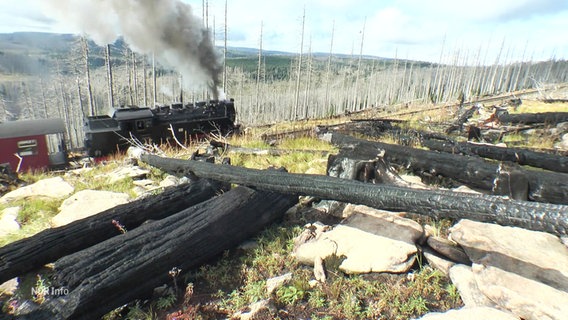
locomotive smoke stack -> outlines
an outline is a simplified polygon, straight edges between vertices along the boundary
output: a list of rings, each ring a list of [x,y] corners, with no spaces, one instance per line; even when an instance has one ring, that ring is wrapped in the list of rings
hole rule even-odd
[[[222,62],[214,47],[211,33],[203,25],[202,19],[194,15],[191,6],[178,0],[47,0],[45,2],[48,11],[61,22],[67,25],[71,24],[86,34],[98,44],[103,45],[114,42],[121,35],[133,50],[142,54],[154,54],[156,59],[164,65],[173,68],[182,74],[184,85],[187,89],[207,86],[216,100],[219,96],[218,87],[222,70]]]

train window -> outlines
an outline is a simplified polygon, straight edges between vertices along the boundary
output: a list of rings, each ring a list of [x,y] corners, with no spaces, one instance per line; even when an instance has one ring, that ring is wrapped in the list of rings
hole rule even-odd
[[[142,120],[137,120],[136,122],[136,126],[137,130],[144,130],[145,128],[145,122]]]
[[[38,154],[37,141],[38,140],[32,139],[28,140],[22,140],[17,142],[18,151],[18,155],[23,156],[29,156],[36,155]]]

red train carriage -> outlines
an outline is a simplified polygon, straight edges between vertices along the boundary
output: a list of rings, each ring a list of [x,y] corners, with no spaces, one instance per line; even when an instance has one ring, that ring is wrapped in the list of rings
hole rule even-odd
[[[67,164],[67,155],[64,140],[65,126],[62,119],[39,119],[37,120],[25,120],[0,123],[0,164],[8,163],[13,171],[24,171],[32,169],[43,169],[64,166]]]

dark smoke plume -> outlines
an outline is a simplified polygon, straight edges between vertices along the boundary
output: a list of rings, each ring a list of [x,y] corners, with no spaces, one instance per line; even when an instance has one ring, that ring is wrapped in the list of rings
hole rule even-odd
[[[113,42],[121,35],[135,52],[149,55],[153,54],[159,62],[180,72],[183,77],[184,85],[188,88],[208,86],[214,98],[218,98],[218,86],[222,69],[221,59],[214,47],[211,34],[203,25],[202,19],[194,15],[190,6],[178,0],[46,0],[48,14],[53,15],[62,25],[70,25],[79,31],[86,34],[101,46]]]

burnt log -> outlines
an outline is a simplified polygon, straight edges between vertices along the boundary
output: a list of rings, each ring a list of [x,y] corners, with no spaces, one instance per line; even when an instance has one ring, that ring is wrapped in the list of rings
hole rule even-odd
[[[16,241],[0,248],[0,283],[39,268],[62,257],[84,249],[122,233],[113,223],[114,220],[128,230],[132,230],[148,220],[159,220],[215,196],[219,189],[219,183],[203,180],[199,180],[192,183],[166,189],[160,194],[138,200],[112,208],[93,216],[78,220],[64,226],[44,230],[33,236]]]
[[[472,187],[487,190],[493,190],[495,178],[497,177],[498,164],[487,162],[480,158],[418,149],[403,146],[364,140],[337,133],[327,133],[331,138],[332,143],[339,146],[354,148],[353,153],[364,154],[372,158],[381,150],[385,151],[384,157],[388,161],[411,169],[418,174],[426,172],[450,178]],[[527,177],[529,186],[528,196],[530,200],[558,204],[568,204],[568,174],[522,169],[523,174]],[[330,140],[329,136],[325,138]]]
[[[238,187],[217,197],[201,203],[161,220],[152,222],[79,252],[65,257],[55,262],[55,278],[52,282],[58,286],[64,286],[70,290],[68,295],[50,300],[41,305],[40,310],[30,316],[36,319],[98,319],[107,312],[135,299],[151,296],[154,288],[166,283],[174,281],[169,273],[174,267],[183,272],[199,266],[254,235],[283,215],[285,211],[297,202],[298,198],[270,192],[262,192],[243,187]]]
[[[536,113],[510,114],[506,112],[498,113],[497,116],[498,120],[503,123],[522,124],[535,124],[540,123],[551,124],[555,124],[568,121],[568,112],[558,112]]]
[[[544,102],[545,103],[568,103],[568,99],[541,99],[540,101]]]
[[[505,195],[512,199],[519,200],[528,200],[529,196],[529,184],[528,178],[519,165],[509,162],[501,162],[498,166],[496,177],[494,181],[493,194]]]
[[[537,152],[525,149],[517,148],[498,147],[493,145],[442,141],[430,140],[423,140],[421,144],[431,150],[441,151],[455,154],[472,155],[476,155],[487,158],[503,161],[508,161],[517,163],[521,165],[526,165],[557,172],[568,173],[568,157],[564,156],[541,152]]]
[[[350,152],[350,150],[343,149],[336,155],[329,155],[326,172],[329,176],[360,181],[368,183],[394,185],[404,187],[413,187],[413,185],[400,177],[396,171],[392,169],[382,156],[379,155],[373,159],[366,156],[358,157]]]
[[[494,222],[505,225],[515,226],[562,235],[568,234],[568,206],[524,201],[507,200],[500,197],[475,195],[436,190],[422,190],[386,185],[378,185],[321,175],[297,174],[245,168],[175,159],[164,158],[152,155],[142,155],[141,160],[151,165],[174,174],[185,175],[190,173],[199,177],[254,187],[261,189],[299,195],[307,195],[325,199],[365,205],[384,210],[411,212],[436,218],[469,219],[486,222]]]
[[[466,110],[462,113],[459,115],[454,124],[447,128],[445,132],[448,134],[455,131],[463,131],[463,127],[466,122],[473,116],[478,109],[478,105],[473,105],[473,106]],[[462,104],[463,106],[463,101]]]

